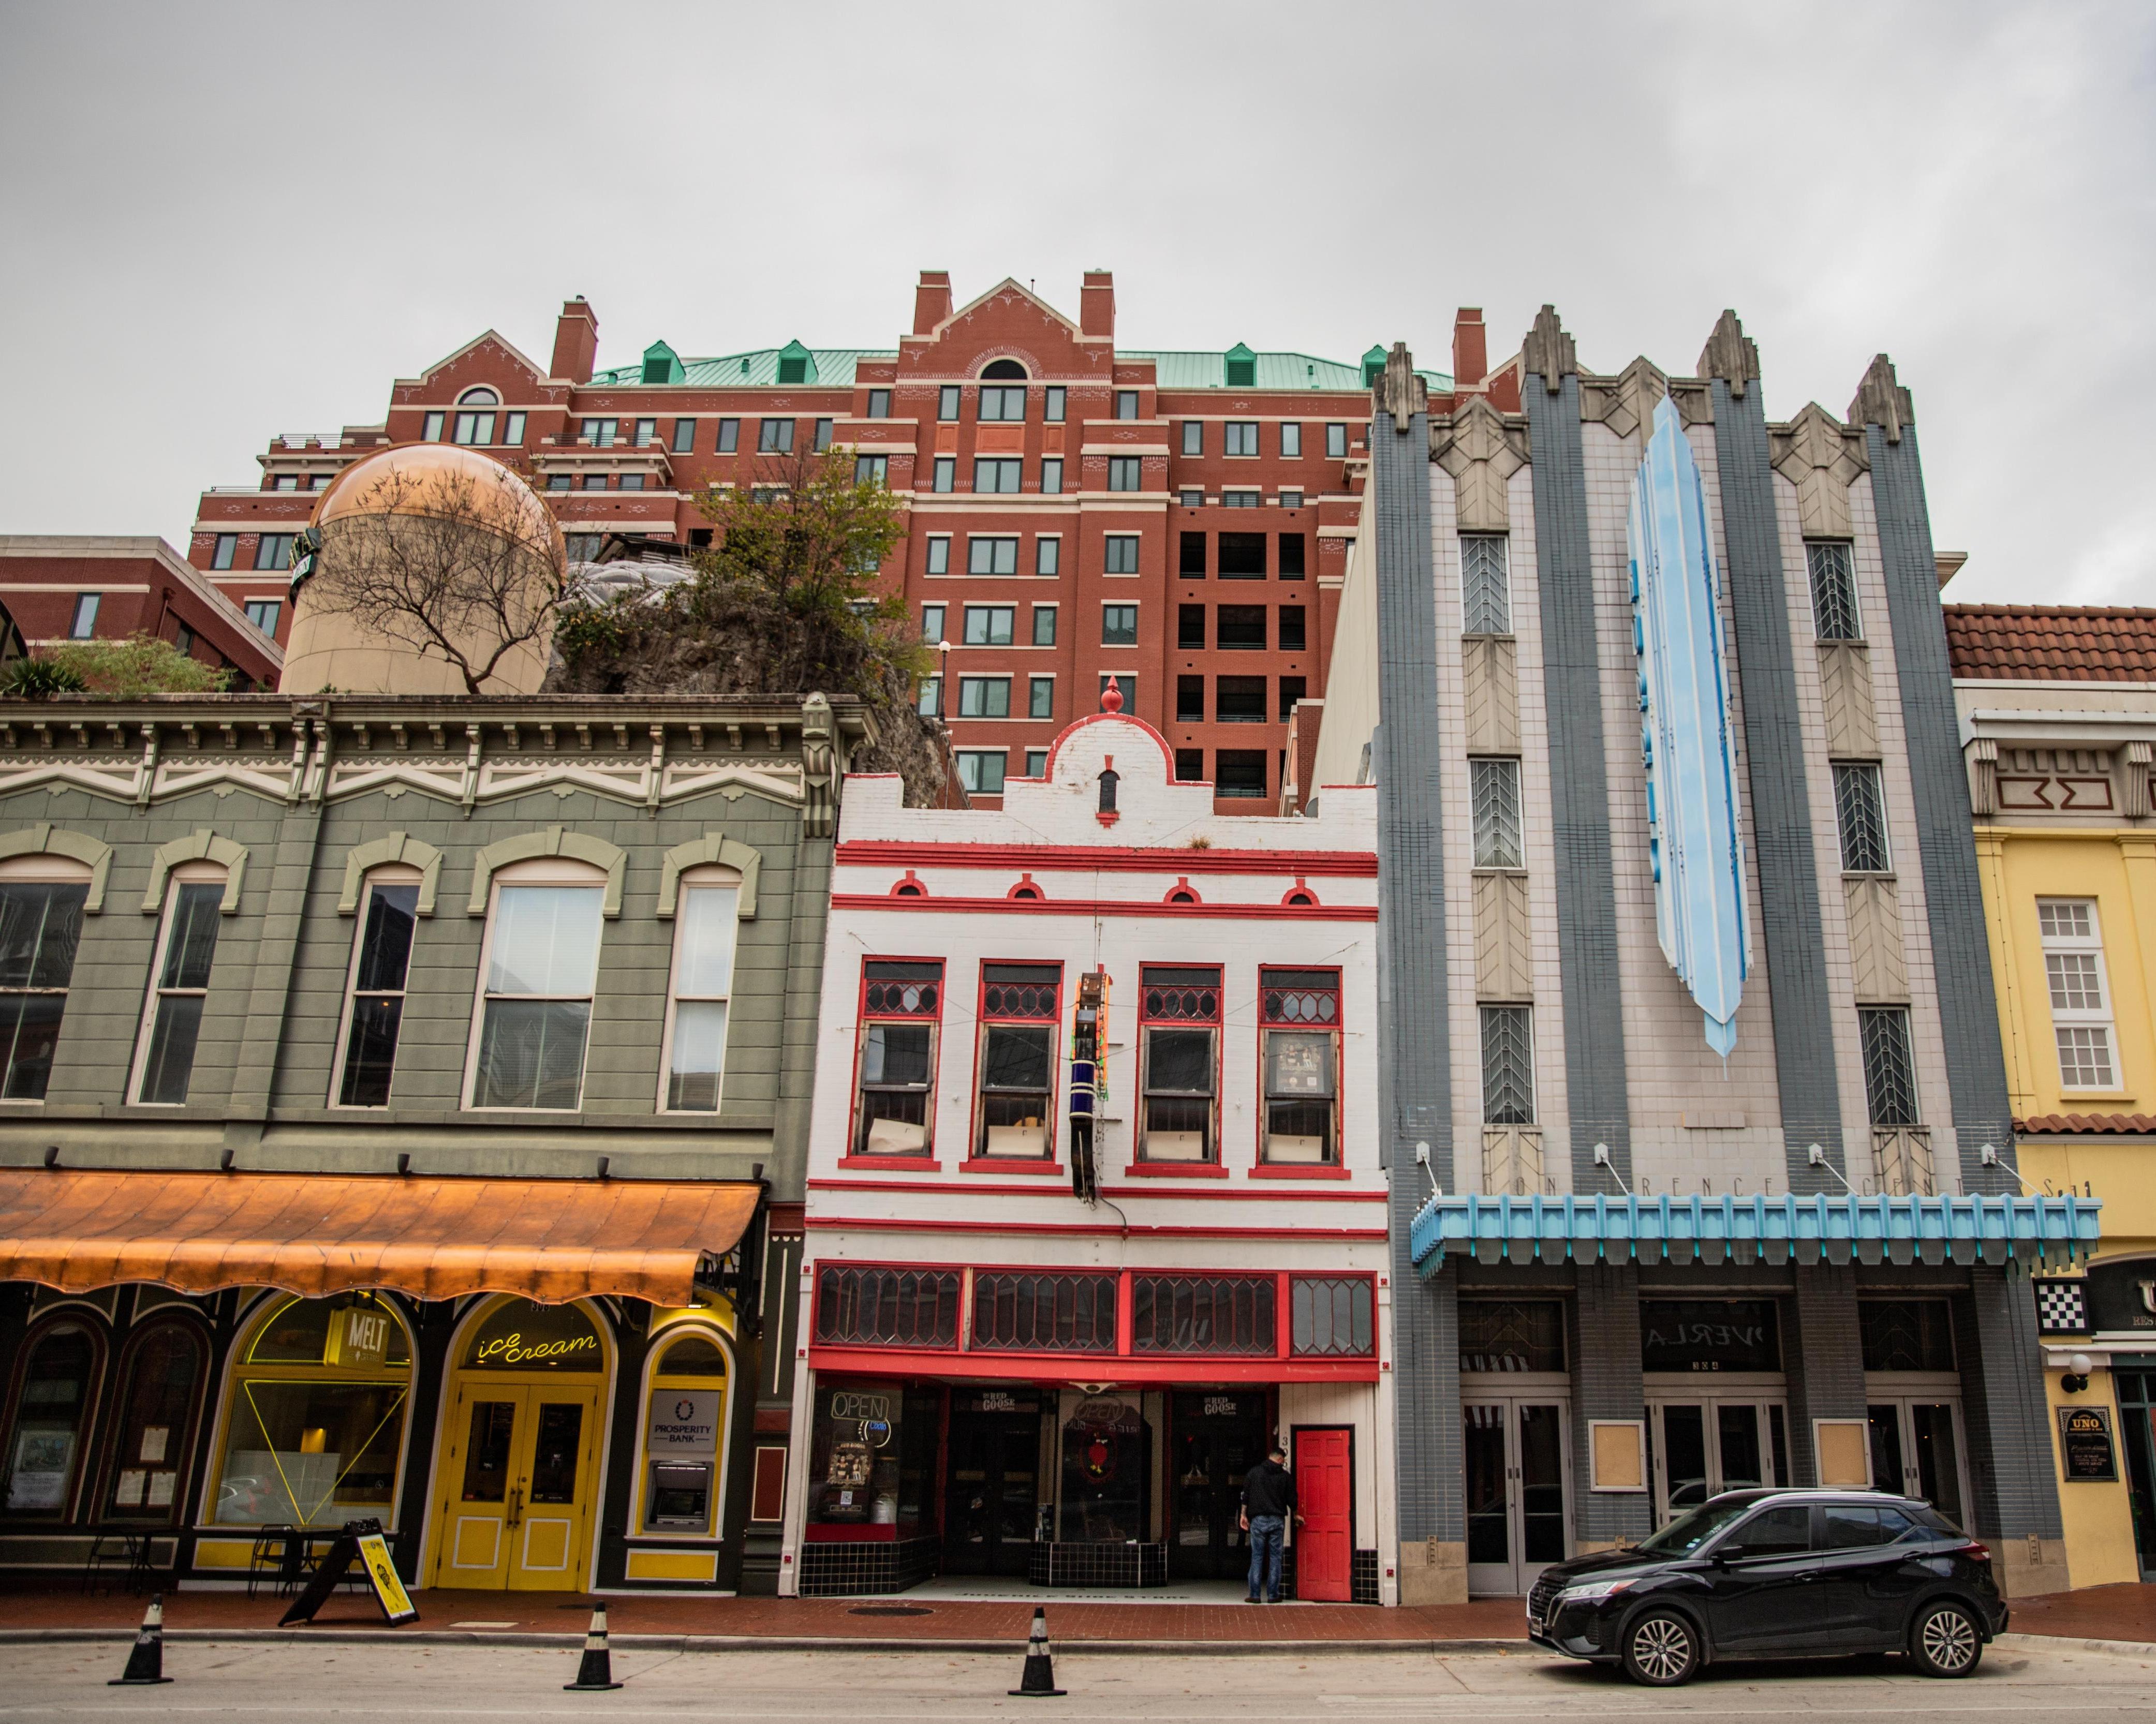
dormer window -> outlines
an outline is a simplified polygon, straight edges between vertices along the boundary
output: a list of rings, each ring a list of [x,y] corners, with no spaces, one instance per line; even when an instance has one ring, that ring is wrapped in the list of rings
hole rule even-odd
[[[1225,354],[1224,366],[1225,387],[1231,388],[1247,388],[1255,387],[1255,363],[1254,352],[1240,342]]]

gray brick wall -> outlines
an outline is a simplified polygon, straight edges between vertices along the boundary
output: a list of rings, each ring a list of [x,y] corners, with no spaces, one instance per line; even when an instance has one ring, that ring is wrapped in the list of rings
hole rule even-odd
[[[1453,1186],[1450,1039],[1448,1024],[1433,552],[1426,413],[1416,412],[1404,428],[1381,408],[1371,430],[1371,476],[1378,610],[1380,718],[1373,750],[1379,798],[1381,1001],[1387,1046],[1381,1066],[1381,1110],[1389,1128],[1382,1147],[1391,1178],[1390,1235],[1395,1301],[1394,1308],[1400,1538],[1404,1541],[1464,1538],[1464,1482],[1460,1463],[1456,1352],[1450,1285],[1427,1286],[1412,1265],[1409,1227],[1430,1185]],[[1415,1163],[1416,1144],[1429,1145],[1430,1178]]]
[[[2020,1188],[2006,1169],[1983,1167],[1980,1151],[1988,1143],[2011,1162],[2015,1150],[2003,1052],[1948,656],[1939,605],[1938,576],[1915,428],[1905,424],[1897,443],[1873,423],[1866,426],[1872,488],[1894,646],[1952,1110],[1964,1189],[1974,1192],[2014,1192]]]
[[[2041,1356],[2036,1332],[2034,1302],[2026,1275],[1979,1265],[1971,1269],[1969,1291],[1953,1299],[1956,1352],[1960,1370],[1972,1494],[1969,1530],[1980,1538],[2061,1537],[2062,1533]]]
[[[1866,1405],[1855,1270],[1823,1263],[1794,1269],[1794,1291],[1779,1301],[1783,1328],[1781,1341],[1787,1387],[1791,1483],[1803,1487],[1820,1482],[1810,1421],[1815,1419],[1864,1419]],[[1897,1489],[1899,1481],[1881,1481],[1883,1489]]]
[[[1809,1145],[1820,1143],[1836,1169],[1845,1171],[1831,1013],[1789,612],[1788,579],[1782,558],[1761,387],[1755,379],[1741,398],[1718,377],[1712,387],[1725,554],[1741,686],[1747,792],[1759,886],[1758,912],[1767,975],[1789,1190],[1799,1193],[1843,1189],[1831,1172],[1808,1162]]]
[[[1603,1544],[1641,1538],[1653,1527],[1651,1493],[1594,1492],[1589,1421],[1594,1419],[1638,1420],[1644,1416],[1639,1275],[1634,1265],[1581,1263],[1577,1269],[1577,1295],[1570,1306],[1571,1335],[1574,1533],[1582,1543]]]
[[[1594,1145],[1605,1142],[1616,1174],[1630,1182],[1630,1127],[1612,868],[1609,812],[1578,375],[1568,372],[1553,395],[1537,373],[1526,377],[1522,392],[1529,425],[1552,803],[1553,839],[1573,1191],[1615,1193],[1617,1186],[1593,1161]]]

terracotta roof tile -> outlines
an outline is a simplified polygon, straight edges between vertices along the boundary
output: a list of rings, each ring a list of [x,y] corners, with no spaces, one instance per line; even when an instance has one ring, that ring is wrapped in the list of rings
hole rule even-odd
[[[2039,1115],[2014,1121],[2015,1132],[2029,1135],[2074,1134],[2156,1134],[2156,1115],[2141,1114],[2073,1114]]]
[[[2156,682],[2156,608],[1947,605],[1943,606],[1953,676],[1974,680]]]

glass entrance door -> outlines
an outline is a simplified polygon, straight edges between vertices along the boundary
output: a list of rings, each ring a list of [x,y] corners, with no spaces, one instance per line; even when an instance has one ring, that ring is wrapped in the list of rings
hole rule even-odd
[[[1261,1388],[1176,1391],[1171,1403],[1173,1521],[1168,1543],[1169,1571],[1172,1578],[1246,1579],[1249,1565],[1247,1537],[1239,1525],[1244,1479],[1264,1457],[1270,1432],[1266,1393]]]
[[[445,1486],[438,1585],[489,1589],[569,1589],[581,1586],[596,1479],[598,1392],[595,1389],[466,1381],[459,1388],[441,1473]]]
[[[1649,1407],[1656,1517],[1662,1524],[1724,1491],[1784,1484],[1789,1478],[1785,1411],[1779,1402],[1712,1398],[1653,1401]]]
[[[1867,1408],[1874,1489],[1923,1499],[1958,1526],[1965,1526],[1964,1510],[1967,1497],[1958,1402],[1945,1397],[1912,1397],[1873,1400]]]
[[[1559,1401],[1463,1397],[1463,1440],[1466,1489],[1468,1583],[1471,1593],[1519,1595],[1527,1593],[1543,1568],[1567,1556],[1568,1520],[1566,1501],[1568,1408]]]
[[[1041,1413],[1035,1398],[994,1391],[971,1393],[961,1391],[952,1396],[943,1568],[947,1573],[1024,1576],[1036,1528],[1040,1490]]]

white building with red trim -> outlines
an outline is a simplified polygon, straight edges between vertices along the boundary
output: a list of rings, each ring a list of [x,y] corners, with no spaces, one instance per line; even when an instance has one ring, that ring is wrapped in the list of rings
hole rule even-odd
[[[1386,1178],[1378,1165],[1375,804],[1369,788],[1327,788],[1317,818],[1216,818],[1210,784],[1178,782],[1168,741],[1121,707],[1111,684],[1101,711],[1061,733],[1039,779],[1011,779],[996,811],[903,808],[896,777],[855,777],[842,802],[819,1028],[781,1589],[791,1594],[900,1591],[940,1573],[1009,1585],[1168,1586],[1241,1580],[1248,1561],[1237,1515],[1242,1476],[1276,1434],[1288,1449],[1306,1517],[1291,1543],[1298,1596],[1390,1603],[1377,1555],[1394,1542]],[[1098,989],[1101,1090],[1089,1121],[1071,1060],[1086,1051],[1076,1013]]]

